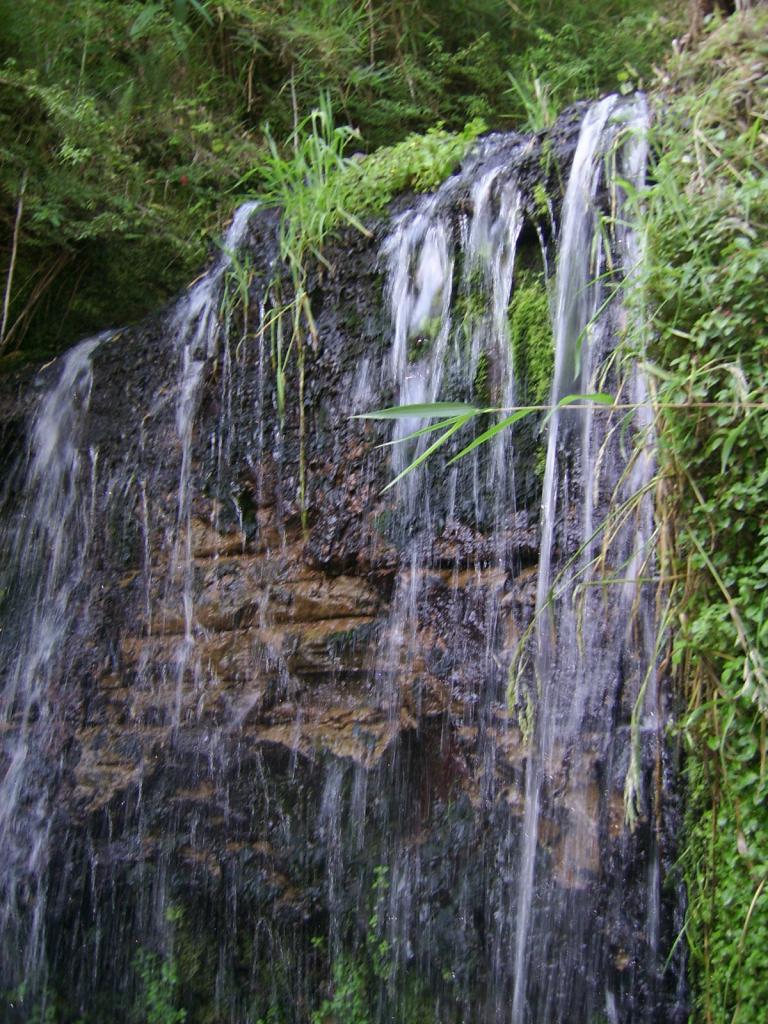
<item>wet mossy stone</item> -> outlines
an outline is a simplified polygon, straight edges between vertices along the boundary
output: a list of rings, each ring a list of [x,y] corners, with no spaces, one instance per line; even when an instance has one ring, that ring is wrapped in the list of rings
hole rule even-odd
[[[554,341],[546,285],[543,275],[525,272],[520,277],[512,297],[509,308],[509,327],[515,376],[518,384],[518,393],[522,402],[538,405],[547,402],[554,365]]]

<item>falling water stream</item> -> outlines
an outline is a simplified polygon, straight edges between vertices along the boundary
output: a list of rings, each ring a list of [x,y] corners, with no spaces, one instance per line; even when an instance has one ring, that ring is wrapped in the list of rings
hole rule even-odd
[[[93,355],[99,346],[107,343],[115,332],[108,332],[82,342],[61,359],[60,374],[40,400],[30,429],[29,450],[20,471],[26,474],[21,506],[3,530],[2,597],[19,590],[1,637],[5,680],[1,705],[6,768],[0,787],[0,853],[5,867],[2,878],[3,910],[1,935],[15,937],[4,944],[4,955],[12,965],[6,977],[19,977],[18,945],[23,946],[21,975],[44,980],[43,950],[45,922],[44,881],[48,865],[53,790],[37,777],[45,765],[53,771],[48,752],[57,745],[57,708],[52,693],[66,684],[68,669],[65,652],[74,635],[87,644],[89,608],[87,570],[96,498],[98,450],[82,446],[93,381]],[[218,351],[223,278],[244,236],[256,203],[247,203],[237,211],[215,265],[184,295],[172,313],[170,331],[180,362],[176,425],[181,452],[178,479],[178,509],[169,564],[169,580],[182,576],[184,632],[175,656],[179,686],[194,642],[191,592],[190,451],[194,419],[204,366]],[[13,930],[22,929],[23,941]]]
[[[9,976],[8,963],[34,974],[44,938],[44,882],[47,866],[52,790],[40,776],[40,759],[56,742],[57,712],[50,699],[50,688],[67,680],[67,665],[62,656],[63,640],[73,632],[86,636],[88,622],[82,618],[80,599],[91,534],[91,482],[95,453],[81,450],[82,420],[90,401],[93,353],[106,336],[83,341],[61,359],[61,373],[41,399],[24,462],[26,481],[20,508],[3,535],[5,579],[2,593],[8,608],[8,594],[14,592],[16,598],[1,634],[5,672],[1,707],[4,773],[0,787],[0,858],[3,864],[1,934],[8,935],[8,926],[18,919],[22,902],[30,904],[29,927],[21,949],[4,943],[2,963]]]
[[[635,516],[609,541],[610,568],[599,564],[600,532],[606,524],[606,501],[631,501],[633,492],[619,485],[629,457],[619,438],[620,425],[587,404],[576,410],[557,408],[550,420],[542,502],[540,557],[536,601],[535,671],[538,689],[533,753],[528,763],[515,928],[512,1022],[563,1020],[578,997],[572,986],[587,964],[559,964],[542,990],[531,985],[532,966],[542,955],[533,918],[556,922],[565,909],[537,881],[537,851],[544,793],[556,780],[564,787],[571,821],[563,852],[563,867],[579,890],[579,875],[598,854],[601,813],[586,785],[595,748],[613,760],[612,744],[626,744],[629,738],[615,729],[615,702],[639,697],[646,673],[653,673],[655,652],[645,636],[634,638],[637,616],[646,616],[653,601],[653,589],[639,584],[653,542],[647,521],[635,526]],[[564,200],[556,286],[553,407],[568,394],[589,394],[600,390],[605,362],[615,344],[615,308],[621,298],[611,299],[604,282],[607,261],[595,201],[609,148],[620,128],[628,135],[618,158],[634,187],[641,186],[644,175],[644,104],[621,105],[610,96],[591,108],[584,119]],[[575,906],[567,908],[563,927],[576,933],[573,952],[590,955],[591,923]],[[618,231],[614,253],[626,278],[631,251],[627,234]],[[607,982],[604,1009],[609,1021],[616,1020],[615,999]],[[565,524],[562,511],[576,506],[576,521]],[[656,940],[650,941],[648,956],[657,956]],[[631,484],[638,490],[648,481],[635,478]],[[606,379],[615,386],[620,377],[614,373]],[[539,1002],[533,1017],[531,1000]]]
[[[213,267],[154,322],[83,342],[39,373],[26,406],[26,449],[10,460],[4,484],[2,543],[0,862],[2,1020],[147,1020],[150,991],[195,1022],[384,1024],[417,1020],[456,1024],[659,1024],[684,1019],[682,953],[669,954],[682,903],[669,873],[675,817],[673,759],[662,738],[668,703],[656,667],[652,434],[643,372],[616,348],[629,319],[622,296],[643,253],[622,182],[640,189],[645,174],[645,100],[610,97],[576,111],[546,158],[540,138],[488,135],[435,193],[405,203],[377,240],[309,283],[320,342],[307,358],[309,509],[300,507],[297,412],[278,408],[271,377],[269,287],[276,273],[274,223],[252,203],[238,209]],[[584,400],[498,436],[451,467],[433,457],[383,495],[383,485],[424,452],[434,436],[407,437],[427,422],[414,416],[382,429],[347,418],[376,405],[466,400],[506,408],[525,402],[525,388],[511,342],[509,313],[520,274],[534,272],[549,296],[554,350],[552,406],[568,395],[607,392],[638,408],[628,414]],[[557,159],[566,185],[544,214],[532,189]],[[452,456],[472,438],[459,433],[445,449]]]

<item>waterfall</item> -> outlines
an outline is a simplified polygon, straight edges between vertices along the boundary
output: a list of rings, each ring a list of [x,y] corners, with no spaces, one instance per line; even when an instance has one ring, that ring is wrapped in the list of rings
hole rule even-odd
[[[92,356],[109,334],[81,342],[61,359],[60,372],[41,399],[30,431],[29,446],[22,466],[27,480],[19,509],[2,531],[3,574],[0,592],[4,607],[4,621],[0,639],[5,676],[0,711],[4,773],[0,786],[0,847],[2,908],[0,926],[3,977],[35,976],[44,939],[43,881],[47,866],[52,791],[40,773],[57,770],[56,757],[49,762],[49,748],[57,745],[58,710],[52,700],[52,688],[66,685],[68,667],[63,648],[73,632],[84,642],[88,632],[87,608],[82,605],[82,588],[91,535],[92,478],[96,453],[80,450],[93,379]],[[17,943],[8,938],[20,924],[24,938]]]
[[[523,196],[518,181],[517,159],[525,147],[514,139],[498,136],[487,139],[458,175],[397,219],[382,248],[387,272],[386,294],[392,331],[391,361],[385,378],[394,381],[398,405],[431,403],[444,396],[444,389],[459,382],[464,391],[477,374],[481,354],[492,363],[494,396],[501,406],[514,402],[514,373],[506,312],[511,296],[517,243],[523,223]],[[414,628],[425,566],[436,562],[432,552],[436,531],[431,516],[431,492],[435,478],[423,469],[404,479],[409,523],[404,562],[406,568],[398,578],[388,642],[379,658],[380,670],[390,679],[392,664],[410,664],[417,655],[418,640]],[[504,538],[504,520],[514,499],[514,454],[510,435],[493,442],[493,457],[484,469],[473,459],[473,504],[476,518],[492,518],[496,538]],[[391,467],[395,475],[426,450],[433,437],[429,435],[408,443],[407,437],[427,425],[425,419],[411,417],[396,421]],[[457,196],[465,194],[472,212],[456,218]],[[452,520],[457,474],[451,471],[448,519]],[[493,557],[498,569],[504,562],[503,539]],[[464,317],[456,317],[455,306],[463,302]]]
[[[0,785],[0,853],[4,866],[0,888],[4,897],[0,932],[4,937],[4,977],[23,978],[30,990],[44,989],[45,878],[48,867],[53,787],[40,780],[40,772],[61,772],[62,740],[57,735],[59,709],[52,695],[65,689],[68,675],[67,651],[75,638],[91,645],[89,560],[97,497],[98,448],[84,446],[93,381],[93,359],[99,346],[106,347],[116,332],[107,332],[79,344],[59,360],[60,372],[40,401],[31,424],[27,457],[17,471],[23,478],[22,502],[2,531],[3,571],[0,594],[8,605],[8,596],[17,594],[0,639],[5,680],[0,707],[4,727],[3,752],[6,769]],[[193,602],[191,593],[192,535],[190,512],[190,458],[195,415],[206,362],[219,352],[220,312],[225,276],[239,248],[257,203],[246,203],[236,212],[216,263],[185,293],[172,312],[169,332],[179,360],[175,423],[180,449],[177,516],[168,566],[168,588],[181,577],[184,630],[176,652],[177,696],[175,722],[179,723],[183,674],[195,645]],[[21,962],[16,961],[16,948],[24,950]],[[115,483],[106,484],[108,498]]]
[[[179,643],[175,659],[177,697],[175,713],[175,723],[180,723],[184,676],[195,648],[194,629],[194,604],[192,592],[192,535],[190,482],[192,439],[203,374],[208,361],[218,353],[222,323],[220,318],[224,279],[244,240],[250,219],[258,204],[251,201],[242,205],[236,212],[224,239],[221,255],[212,268],[182,298],[174,311],[171,332],[175,338],[180,360],[180,377],[176,407],[176,427],[181,447],[181,455],[178,486],[178,510],[174,545],[170,560],[169,585],[181,575],[184,625],[183,637]]]
[[[535,674],[539,693],[532,751],[527,771],[515,926],[513,1024],[563,1020],[579,996],[573,987],[590,963],[591,923],[574,905],[564,907],[537,882],[537,853],[544,801],[551,798],[554,785],[564,786],[569,825],[562,851],[563,868],[578,890],[580,874],[598,854],[602,794],[595,803],[588,784],[595,749],[612,761],[630,740],[615,722],[617,704],[638,699],[648,675],[653,676],[655,652],[648,625],[653,616],[653,588],[643,583],[651,552],[652,516],[647,495],[599,555],[610,501],[618,505],[641,493],[653,470],[642,451],[627,482],[622,479],[632,455],[620,438],[622,416],[609,417],[588,407],[555,409],[550,421],[542,501],[540,558],[536,600]],[[625,136],[619,156],[622,171],[637,190],[643,182],[645,106],[641,99],[622,106],[613,96],[594,104],[584,119],[564,201],[562,230],[558,250],[553,407],[567,394],[599,391],[601,382],[621,388],[620,375],[603,369],[615,343],[621,295],[611,295],[605,283],[609,253],[599,230],[596,193],[603,180],[605,158],[620,131]],[[545,953],[533,915],[548,923],[560,920],[568,940],[567,951],[549,977],[538,965]],[[618,274],[630,275],[634,248],[632,232],[622,225],[614,242]],[[638,443],[650,445],[643,409],[635,414]],[[614,1019],[615,995],[607,983],[604,1006],[591,1008]],[[642,398],[637,368],[630,369],[629,399]],[[545,993],[544,1006],[532,1013],[530,1002]],[[659,956],[654,940],[648,943],[647,957]]]
[[[678,814],[673,757],[663,736],[668,700],[656,667],[652,428],[643,373],[616,345],[630,317],[622,296],[643,253],[622,183],[641,188],[645,171],[644,100],[611,97],[567,111],[549,135],[488,134],[434,194],[401,198],[369,238],[350,231],[328,245],[325,265],[306,275],[317,335],[305,349],[304,437],[296,401],[278,402],[275,379],[277,311],[277,219],[251,202],[238,209],[213,266],[167,309],[144,324],[83,342],[20,387],[7,435],[27,438],[4,472],[2,509],[0,807],[0,993],[3,1020],[129,1021],[185,1010],[188,1024],[337,1023],[642,1024],[676,1020],[684,1009],[682,953],[672,949],[681,906],[671,867]],[[512,308],[524,285],[551,311],[554,364],[551,404],[572,393],[610,392],[624,409],[582,402],[522,421],[449,466],[473,437],[468,427],[391,489],[384,488],[434,440],[420,416],[383,424],[349,418],[378,406],[449,401],[504,408],[529,403],[524,347],[513,345]],[[285,393],[297,395],[296,368],[285,360]],[[625,824],[625,780],[635,827]]]
[[[583,118],[562,208],[554,302],[555,365],[551,401],[554,408],[566,395],[614,388],[618,399],[639,404],[628,420],[636,448],[620,435],[627,430],[624,416],[585,404],[578,409],[556,408],[549,421],[541,510],[541,532],[532,653],[535,715],[516,850],[499,854],[513,880],[508,912],[509,931],[497,937],[496,972],[512,979],[511,1024],[561,1022],[605,1014],[610,1021],[625,1019],[628,993],[618,994],[611,974],[594,984],[604,955],[584,898],[597,863],[603,829],[616,829],[621,810],[607,788],[600,792],[595,774],[596,759],[627,771],[628,724],[617,728],[617,710],[641,700],[643,729],[655,735],[651,748],[659,748],[653,619],[654,588],[644,580],[652,574],[653,512],[648,486],[653,474],[649,414],[642,374],[633,364],[623,376],[611,362],[623,315],[622,288],[628,285],[640,254],[621,190],[607,174],[611,159],[618,163],[616,174],[639,190],[645,175],[645,102],[611,96],[591,106]],[[393,332],[392,365],[401,404],[435,401],[451,368],[447,352],[452,333],[453,290],[466,295],[473,272],[486,281],[487,299],[467,353],[455,344],[451,358],[462,365],[458,377],[472,379],[480,338],[503,363],[495,398],[503,408],[515,402],[515,381],[506,323],[523,208],[520,172],[506,147],[501,166],[491,140],[465,168],[472,213],[464,232],[451,218],[450,206],[463,185],[456,178],[400,219],[383,249],[389,261],[389,299]],[[418,657],[417,610],[425,544],[417,529],[394,605],[393,637],[383,662]],[[649,859],[644,958],[649,975],[659,969],[658,850]],[[555,871],[542,865],[542,821],[566,818]],[[487,464],[501,490],[514,462],[514,446],[507,437]],[[424,483],[406,479],[409,508],[418,502],[420,517],[428,516],[432,480],[422,469]],[[393,472],[399,472],[427,446],[424,439],[393,457]],[[611,503],[634,505],[616,531],[605,525]],[[424,425],[426,420],[399,421],[395,442]],[[426,323],[434,335],[433,348],[422,357],[419,350]],[[501,981],[492,1013],[505,1020]],[[602,530],[615,533],[600,561]],[[464,269],[457,286],[451,281],[455,261]],[[494,744],[487,744],[486,754],[493,763]],[[555,934],[562,944],[553,960]]]

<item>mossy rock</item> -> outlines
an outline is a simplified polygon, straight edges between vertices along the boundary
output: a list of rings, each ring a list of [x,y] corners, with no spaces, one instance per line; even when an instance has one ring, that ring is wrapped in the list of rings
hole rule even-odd
[[[539,405],[547,403],[554,367],[554,347],[552,327],[546,285],[543,275],[525,272],[520,277],[514,290],[508,313],[510,337],[513,353],[513,365],[518,387],[518,395],[521,402]]]

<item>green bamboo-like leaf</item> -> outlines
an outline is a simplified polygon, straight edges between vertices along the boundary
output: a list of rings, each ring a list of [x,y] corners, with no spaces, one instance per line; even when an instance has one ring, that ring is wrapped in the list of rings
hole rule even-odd
[[[554,407],[549,411],[545,417],[542,425],[546,425],[555,412],[563,407],[570,406],[578,402],[590,402],[602,405],[609,405],[613,404],[614,400],[613,396],[603,393],[587,393],[585,394],[569,394],[560,399]]]
[[[355,415],[351,418],[374,419],[433,418],[439,416],[444,418],[471,417],[479,414],[486,410],[464,403],[436,402],[435,403],[419,404],[396,406]]]
[[[448,462],[449,467],[454,463],[479,446],[485,443],[494,437],[498,433],[531,413],[536,411],[535,407],[525,407],[517,410],[509,416],[504,418],[494,425],[483,432],[461,451]]]
[[[459,417],[454,421],[451,427],[447,430],[431,445],[388,484],[383,488],[382,494],[397,484],[402,478],[415,469],[422,463],[432,454],[459,429],[473,418],[475,411],[474,413]]]
[[[627,178],[617,175],[614,179],[614,184],[622,189],[629,200],[636,201],[639,194],[639,190],[636,184]]]
[[[597,404],[608,405],[613,404],[614,400],[613,396],[605,393],[588,393],[584,394],[570,394],[565,396],[558,401],[556,409],[564,406],[573,404],[578,401],[592,402]]]
[[[440,420],[438,423],[428,425],[404,436],[377,445],[376,448],[381,448],[405,442],[426,434],[434,432],[452,425],[455,421],[456,417]]]

